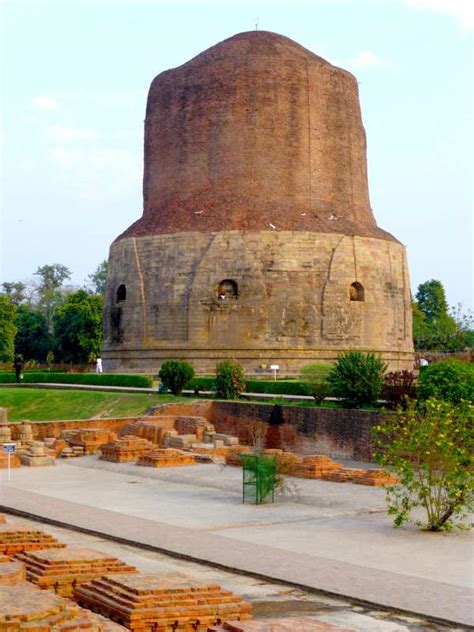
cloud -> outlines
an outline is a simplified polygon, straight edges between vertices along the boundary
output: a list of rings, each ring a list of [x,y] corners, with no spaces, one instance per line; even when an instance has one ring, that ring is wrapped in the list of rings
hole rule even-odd
[[[349,59],[344,65],[355,70],[365,70],[375,68],[379,68],[385,66],[386,62],[376,54],[369,50],[364,50],[366,51],[361,51]]]
[[[474,4],[473,0],[401,0],[404,4],[445,14],[456,18],[461,27],[467,30],[474,30]]]
[[[66,127],[57,125],[47,128],[46,133],[47,140],[59,143],[65,143],[81,141],[95,141],[98,137],[97,131],[89,128]]]
[[[35,97],[32,102],[33,107],[38,110],[59,110],[59,103],[57,99],[52,96],[41,95]]]

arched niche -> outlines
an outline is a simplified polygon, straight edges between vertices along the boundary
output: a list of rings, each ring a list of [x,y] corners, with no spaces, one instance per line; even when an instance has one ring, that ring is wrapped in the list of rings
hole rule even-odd
[[[118,286],[116,293],[116,303],[122,302],[126,300],[126,285],[122,284]]]
[[[223,301],[228,299],[235,300],[238,298],[238,284],[233,280],[229,279],[225,279],[220,282],[217,289],[218,299]]]
[[[365,302],[365,294],[364,287],[357,281],[352,283],[349,289],[349,293],[350,301],[361,302]]]

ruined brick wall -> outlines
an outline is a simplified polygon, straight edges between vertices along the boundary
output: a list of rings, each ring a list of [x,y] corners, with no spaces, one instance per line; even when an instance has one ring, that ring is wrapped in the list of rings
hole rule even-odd
[[[331,457],[370,461],[375,448],[372,441],[371,428],[380,421],[380,414],[376,412],[344,409],[302,408],[290,406],[281,406],[284,424],[296,428],[297,434],[294,449],[313,454],[325,454]],[[245,440],[247,436],[244,424],[254,420],[269,423],[273,405],[257,404],[238,402],[214,402],[211,411],[210,420],[218,432],[233,432]],[[283,440],[287,433],[282,432]]]
[[[274,439],[285,444],[287,439],[292,445],[268,445],[268,447],[283,447],[295,449],[299,452],[311,454],[318,453],[335,457],[370,461],[374,448],[371,438],[371,428],[379,421],[379,413],[359,410],[311,408],[304,408],[289,406],[281,406],[283,426],[278,426],[279,433],[267,433],[267,440]],[[237,435],[245,444],[250,440],[246,423],[254,421],[262,421],[269,424],[274,405],[235,401],[223,401],[201,400],[178,404],[162,404],[153,409],[153,415],[168,415],[203,416],[214,425],[217,431]],[[40,440],[46,437],[60,437],[62,430],[78,429],[102,429],[119,433],[126,425],[138,420],[138,417],[53,421],[37,423],[31,423],[34,438]],[[19,424],[11,423],[13,440],[17,439],[17,432]],[[296,432],[287,432],[294,428]]]
[[[30,422],[35,440],[41,440],[47,437],[53,437],[60,438],[62,430],[83,429],[99,429],[114,432],[119,432],[124,426],[133,422],[139,419],[139,417],[124,417],[120,418],[89,419],[77,420],[64,420],[37,422]],[[18,439],[17,432],[20,425],[16,423],[11,423],[12,433],[12,440]]]

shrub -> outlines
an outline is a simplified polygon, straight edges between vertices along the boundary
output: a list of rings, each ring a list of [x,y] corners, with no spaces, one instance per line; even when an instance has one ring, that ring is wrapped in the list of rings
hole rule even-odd
[[[244,391],[245,387],[243,369],[241,365],[232,360],[228,359],[222,361],[217,364],[216,371],[215,388],[217,397],[228,399],[236,399]]]
[[[416,395],[416,378],[413,372],[406,370],[390,372],[385,375],[382,390],[382,397],[386,400],[388,408],[395,409],[400,406],[406,408],[409,399],[415,399]]]
[[[194,367],[189,363],[182,360],[166,360],[162,365],[159,373],[159,377],[162,383],[175,395],[179,395],[182,391],[184,387],[190,383],[194,376]]]
[[[375,405],[380,395],[383,381],[383,376],[387,366],[374,353],[365,353],[358,351],[351,351],[340,354],[328,377],[328,381],[332,388],[334,396],[341,398],[350,407],[357,407],[365,405]]]
[[[463,525],[470,510],[474,509],[474,492],[472,459],[474,407],[466,402],[457,405],[431,398],[418,407],[414,401],[409,402],[407,409],[384,415],[380,424],[374,427],[374,440],[378,451],[374,455],[377,462],[393,468],[400,478],[400,484],[387,487],[388,514],[393,516],[395,526],[400,526],[411,519],[411,511],[421,506],[426,511],[426,522],[415,521],[418,526],[433,531],[437,531]]]
[[[418,389],[417,394],[422,401],[432,397],[454,403],[458,403],[464,400],[474,403],[474,365],[458,360],[453,359],[437,362],[429,365],[420,372]]]
[[[104,373],[100,374],[90,373],[59,373],[46,371],[42,372],[27,371],[23,373],[22,383],[54,383],[81,384],[111,386],[118,386],[144,388],[152,387],[153,383],[151,377],[143,375],[125,374],[110,374]],[[15,382],[15,374],[13,373],[0,373],[0,383],[10,383]]]
[[[329,383],[324,375],[321,371],[320,365],[316,364],[307,364],[302,367],[300,371],[301,378],[306,385],[309,392],[313,397],[317,403],[321,403],[330,393]]]

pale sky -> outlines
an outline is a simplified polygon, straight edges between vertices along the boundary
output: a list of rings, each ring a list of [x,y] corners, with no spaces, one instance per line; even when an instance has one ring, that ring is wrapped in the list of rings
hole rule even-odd
[[[73,271],[73,282],[81,284],[107,255],[110,243],[142,213],[143,129],[147,90],[153,78],[167,68],[178,66],[210,46],[238,32],[259,28],[288,36],[320,56],[354,73],[359,82],[363,121],[367,132],[370,199],[377,223],[407,245],[413,293],[419,283],[434,278],[442,280],[450,305],[473,306],[473,126],[473,60],[474,0],[318,0],[303,2],[170,2],[96,1],[27,2],[3,0],[1,4],[2,142],[0,282],[28,279],[41,264],[63,263]]]

